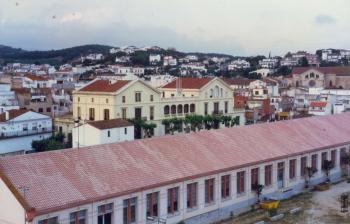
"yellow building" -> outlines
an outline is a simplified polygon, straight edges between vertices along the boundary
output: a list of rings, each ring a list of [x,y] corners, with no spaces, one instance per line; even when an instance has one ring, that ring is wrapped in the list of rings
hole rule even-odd
[[[244,111],[233,111],[233,89],[219,78],[208,79],[190,78],[181,78],[170,83],[158,89],[152,87],[140,80],[127,81],[125,80],[95,80],[73,93],[73,118],[79,118],[82,123],[94,120],[106,120],[120,118],[127,119],[138,118],[150,122],[155,123],[157,126],[153,132],[155,136],[160,136],[165,134],[165,129],[162,124],[162,120],[169,117],[184,117],[188,114],[209,115],[215,114],[224,115],[239,116],[240,125],[244,125]],[[135,138],[140,138],[142,135],[142,131],[135,128]]]

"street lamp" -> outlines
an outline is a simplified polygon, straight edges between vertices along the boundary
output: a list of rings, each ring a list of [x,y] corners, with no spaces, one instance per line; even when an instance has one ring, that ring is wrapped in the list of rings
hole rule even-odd
[[[80,139],[79,130],[79,126],[80,118],[79,117],[75,119],[74,122],[77,126],[78,132],[78,146],[77,146],[79,150],[79,137]]]

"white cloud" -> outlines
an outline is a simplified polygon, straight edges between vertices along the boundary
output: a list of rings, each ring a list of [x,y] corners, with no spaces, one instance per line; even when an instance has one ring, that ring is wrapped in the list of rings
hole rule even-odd
[[[78,12],[72,12],[74,13],[70,13],[63,16],[60,21],[63,23],[75,21],[78,21],[82,19],[83,17],[82,13]]]

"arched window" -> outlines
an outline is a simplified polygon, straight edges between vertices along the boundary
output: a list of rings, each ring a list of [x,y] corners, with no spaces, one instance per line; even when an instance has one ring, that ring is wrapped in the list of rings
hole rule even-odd
[[[172,105],[171,108],[171,114],[176,114],[176,105]]]
[[[189,111],[189,106],[190,105],[186,104],[184,106],[184,112],[186,115]]]
[[[168,105],[167,104],[164,108],[164,115],[168,115],[169,114],[169,110],[170,110]]]
[[[178,114],[182,114],[183,112],[183,106],[182,105],[178,105],[177,108],[177,110]]]
[[[195,112],[195,104],[191,104],[190,107],[190,112],[193,113]]]
[[[219,97],[219,88],[220,87],[216,86],[214,88],[214,97]]]

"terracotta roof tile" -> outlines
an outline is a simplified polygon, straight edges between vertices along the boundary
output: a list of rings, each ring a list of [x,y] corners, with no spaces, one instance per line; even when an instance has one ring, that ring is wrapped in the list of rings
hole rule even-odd
[[[199,89],[206,85],[208,83],[213,79],[209,78],[181,78],[181,81],[182,89]],[[176,79],[162,87],[163,88],[169,88],[173,89],[176,88],[177,79]]]
[[[89,122],[87,123],[94,127],[102,130],[104,129],[108,129],[122,127],[132,126],[134,124],[132,124],[126,120],[122,119],[110,119],[112,120],[108,120],[96,121]]]
[[[110,83],[110,81],[108,80],[97,80],[87,85],[78,91],[82,91],[101,92],[115,92],[122,88],[123,87],[131,81],[127,80],[119,80],[114,83]]]
[[[8,110],[9,116],[9,120],[13,119],[29,111],[25,109],[14,109],[12,110]],[[0,122],[6,122],[6,112],[0,114]]]
[[[311,103],[310,101],[310,107],[326,107],[327,106],[327,102],[316,101],[312,101]]]
[[[169,136],[118,143],[94,146],[77,149],[70,149],[17,156],[0,158],[0,172],[7,177],[13,186],[25,185],[30,188],[26,195],[26,201],[37,210],[37,215],[53,211],[77,206],[164,185],[235,169],[242,167],[282,158],[293,155],[297,155],[311,151],[350,143],[350,112],[337,115],[329,116],[319,116],[294,120],[232,128]]]
[[[235,79],[224,79],[225,82],[229,85],[246,85],[246,86],[250,85],[251,82],[256,81],[254,80],[241,78],[237,78]]]
[[[24,77],[26,77],[34,81],[47,81],[50,79],[41,76],[31,75],[33,74],[28,74]]]

